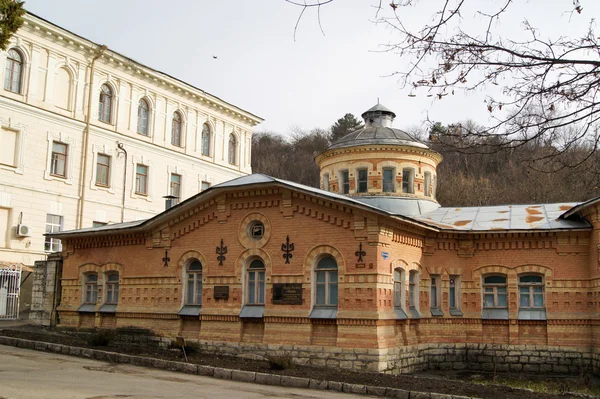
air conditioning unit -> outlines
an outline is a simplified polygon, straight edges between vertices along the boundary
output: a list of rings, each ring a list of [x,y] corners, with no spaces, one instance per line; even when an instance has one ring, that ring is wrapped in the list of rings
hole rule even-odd
[[[22,224],[18,224],[17,227],[17,236],[24,237],[32,236],[31,235],[31,231],[29,227],[27,226]]]

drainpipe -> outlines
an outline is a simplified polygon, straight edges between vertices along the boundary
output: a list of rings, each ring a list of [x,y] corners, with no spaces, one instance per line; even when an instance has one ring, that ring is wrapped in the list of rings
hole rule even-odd
[[[122,151],[124,155],[124,162],[123,185],[122,200],[121,211],[121,223],[125,222],[124,221],[125,204],[126,194],[127,171],[127,152],[124,148],[124,144],[118,141],[116,142],[118,150],[116,151]]]
[[[76,228],[82,228],[85,199],[85,187],[87,171],[87,157],[89,149],[89,137],[91,116],[93,88],[94,72],[95,63],[104,53],[107,49],[107,45],[103,45],[96,49],[95,54],[92,58],[89,70],[89,83],[88,96],[87,111],[84,130],[83,133],[83,141],[81,162],[80,169],[79,194],[78,211],[77,213]]]

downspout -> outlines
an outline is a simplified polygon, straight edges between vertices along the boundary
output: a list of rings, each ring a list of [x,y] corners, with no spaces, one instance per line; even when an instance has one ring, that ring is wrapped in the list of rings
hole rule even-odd
[[[76,228],[82,228],[85,199],[85,181],[87,173],[87,158],[89,147],[89,137],[91,116],[93,88],[94,72],[95,63],[104,53],[107,49],[107,45],[103,45],[96,49],[95,54],[91,61],[89,72],[89,81],[88,96],[87,111],[83,136],[83,141],[81,162],[80,169],[79,194],[78,211],[77,213]]]
[[[125,203],[126,197],[126,193],[127,171],[127,164],[128,166],[127,159],[127,152],[124,148],[124,144],[118,141],[116,142],[118,150],[122,151],[124,154],[124,162],[123,185],[122,202],[121,209],[121,223],[125,222],[124,221]]]

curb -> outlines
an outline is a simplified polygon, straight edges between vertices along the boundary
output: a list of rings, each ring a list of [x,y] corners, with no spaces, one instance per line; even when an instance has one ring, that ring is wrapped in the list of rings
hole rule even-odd
[[[3,345],[80,357],[107,362],[126,364],[179,372],[229,380],[276,386],[334,391],[348,393],[368,395],[390,398],[405,399],[478,399],[464,396],[403,390],[401,389],[319,380],[314,379],[232,369],[200,365],[118,353],[94,349],[75,347],[59,344],[28,340],[19,338],[0,336],[0,345]]]

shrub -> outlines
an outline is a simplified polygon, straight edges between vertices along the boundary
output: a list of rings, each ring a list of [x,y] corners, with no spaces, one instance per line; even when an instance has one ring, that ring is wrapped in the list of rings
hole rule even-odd
[[[282,370],[287,369],[292,367],[293,365],[292,357],[288,353],[283,355],[267,355],[266,358],[270,368],[273,370]]]

